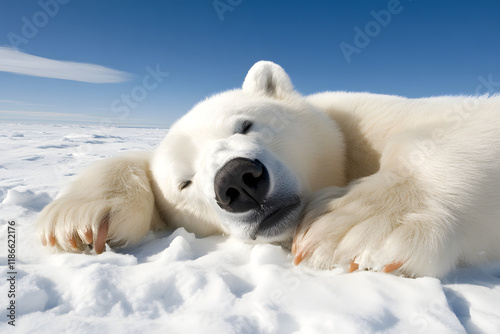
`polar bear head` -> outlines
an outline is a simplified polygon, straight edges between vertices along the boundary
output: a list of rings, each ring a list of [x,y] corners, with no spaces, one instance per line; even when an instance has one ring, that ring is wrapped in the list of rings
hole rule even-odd
[[[160,213],[169,224],[176,227],[181,226],[199,235],[223,233],[258,242],[281,242],[291,238],[300,218],[305,203],[312,192],[324,187],[343,184],[344,180],[344,144],[342,134],[335,123],[294,90],[289,77],[281,67],[271,62],[262,61],[255,64],[248,73],[241,88],[215,95],[201,102],[174,124],[156,151],[152,163],[155,192]]]

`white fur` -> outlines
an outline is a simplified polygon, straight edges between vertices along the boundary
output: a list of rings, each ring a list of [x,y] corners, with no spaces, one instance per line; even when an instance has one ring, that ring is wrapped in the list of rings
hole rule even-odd
[[[500,225],[497,218],[500,213],[500,138],[498,134],[500,123],[500,96],[471,98],[467,97],[446,97],[414,99],[366,94],[340,93],[325,93],[309,97],[310,101],[328,113],[341,127],[346,137],[347,175],[351,186],[339,193],[339,189],[325,189],[315,194],[306,211],[306,216],[297,233],[295,246],[298,250],[309,254],[308,260],[318,267],[327,268],[354,260],[363,269],[382,270],[385,265],[397,262],[404,263],[398,271],[407,275],[419,275],[442,276],[459,263],[476,263],[500,258]]]
[[[400,274],[442,276],[459,264],[500,259],[500,225],[496,219],[500,214],[500,135],[500,97],[444,97],[417,99],[362,93],[329,92],[303,97],[294,91],[290,80],[281,67],[269,62],[259,62],[250,69],[242,88],[216,95],[198,104],[172,127],[153,155],[136,154],[107,160],[90,167],[41,214],[37,223],[42,239],[54,234],[59,248],[75,252],[68,244],[68,236],[80,236],[89,227],[96,234],[103,217],[109,217],[108,243],[115,246],[138,241],[151,229],[182,226],[201,236],[223,233],[258,242],[284,242],[292,238],[300,212],[293,212],[269,232],[262,232],[257,216],[252,213],[230,213],[221,209],[215,201],[214,178],[218,170],[233,158],[241,157],[260,160],[268,169],[271,181],[269,204],[300,199],[300,210],[305,213],[294,238],[294,251],[316,268],[330,268],[356,261],[361,269],[382,270],[385,265],[399,262],[403,264],[396,272]],[[239,132],[244,121],[252,121],[254,125],[247,135]],[[181,191],[179,186],[188,180],[192,183]],[[78,238],[79,250],[86,245]]]

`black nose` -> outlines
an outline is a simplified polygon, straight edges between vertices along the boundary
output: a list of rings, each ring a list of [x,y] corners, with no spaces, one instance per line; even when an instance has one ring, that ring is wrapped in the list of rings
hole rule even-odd
[[[245,212],[260,207],[269,189],[270,184],[268,171],[264,165],[258,160],[252,160],[245,158],[235,158],[226,163],[217,173],[214,180],[214,185],[216,200],[219,206],[226,211],[238,213]]]

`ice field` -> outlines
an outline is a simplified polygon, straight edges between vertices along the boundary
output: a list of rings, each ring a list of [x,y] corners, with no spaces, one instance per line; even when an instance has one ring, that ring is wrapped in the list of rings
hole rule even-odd
[[[159,233],[151,233],[138,245],[108,251],[98,256],[79,254],[52,254],[42,246],[33,228],[37,215],[75,175],[91,162],[131,150],[153,150],[165,134],[166,129],[130,128],[102,128],[98,126],[29,125],[4,123],[0,128],[0,286],[2,317],[0,332],[7,333],[305,333],[500,333],[500,263],[459,269],[441,280],[427,277],[413,279],[372,272],[356,272],[348,275],[344,267],[329,271],[317,271],[302,265],[294,267],[291,254],[277,245],[261,244],[253,246],[229,237],[221,236],[198,238],[182,229]],[[8,236],[15,241],[15,260],[11,269],[8,265]],[[15,303],[15,328],[8,324],[11,301]],[[8,297],[11,275],[15,282],[15,297]]]

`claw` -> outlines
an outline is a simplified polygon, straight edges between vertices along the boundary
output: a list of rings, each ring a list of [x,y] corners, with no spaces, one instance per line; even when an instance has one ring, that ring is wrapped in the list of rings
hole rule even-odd
[[[77,243],[76,236],[73,235],[68,237],[68,241],[70,245],[73,249],[77,249],[78,248]]]
[[[297,235],[296,234],[293,241],[291,250],[292,254],[296,254],[298,246],[297,247],[298,239]],[[304,232],[301,237],[302,238],[304,237],[306,233],[308,233],[310,226],[304,231]]]
[[[87,228],[83,234],[83,241],[87,244],[91,244],[93,241],[93,234],[91,229]]]
[[[109,223],[109,215],[107,215],[103,220],[99,226],[96,240],[95,245],[95,250],[97,254],[101,254],[104,250],[105,249],[105,245],[108,233]]]
[[[49,234],[48,239],[48,244],[52,247],[54,247],[56,243],[56,239],[54,235],[53,234]]]
[[[389,273],[396,270],[402,266],[404,264],[401,262],[395,262],[385,266],[383,270],[384,273]]]
[[[356,260],[354,259],[353,259],[350,264],[349,267],[348,272],[351,273],[359,269],[359,264],[354,262]]]
[[[299,265],[307,255],[308,252],[306,251],[299,251],[295,256],[293,261],[294,265]]]
[[[47,240],[44,234],[42,237],[41,235],[41,240],[42,246],[45,246],[43,247],[47,246]]]

